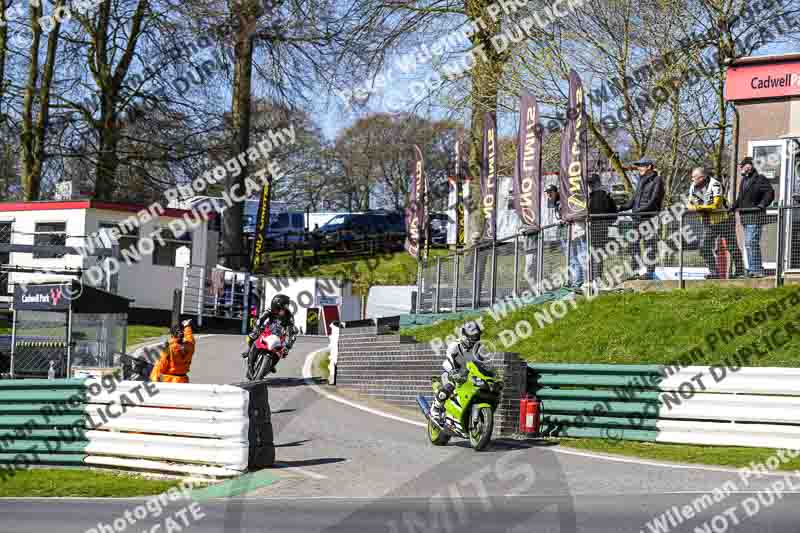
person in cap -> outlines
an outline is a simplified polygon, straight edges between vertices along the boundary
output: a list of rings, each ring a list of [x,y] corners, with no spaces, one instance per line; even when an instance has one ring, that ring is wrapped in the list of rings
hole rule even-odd
[[[708,279],[718,279],[726,277],[727,272],[720,272],[714,252],[716,244],[719,255],[724,252],[722,245],[724,241],[732,256],[736,269],[731,277],[740,277],[744,275],[744,267],[743,260],[736,241],[735,228],[732,217],[725,211],[726,203],[721,182],[708,175],[703,167],[695,167],[692,172],[691,177],[692,183],[689,190],[688,211],[699,214],[702,218],[702,238],[701,253],[709,270]]]
[[[752,157],[745,157],[739,164],[742,180],[739,193],[730,210],[743,209],[751,209],[740,214],[740,218],[744,231],[745,249],[748,261],[747,276],[752,277],[764,277],[761,252],[761,238],[763,225],[769,223],[764,212],[773,201],[775,197],[774,189],[766,177],[756,171]],[[755,212],[751,210],[756,208],[761,212]]]
[[[630,200],[618,210],[623,211],[630,211],[637,227],[643,222],[656,215],[662,208],[665,191],[663,180],[655,169],[655,164],[653,160],[644,158],[632,163],[637,168],[640,178],[636,190]],[[655,264],[657,260],[657,231],[653,231],[649,236],[636,232],[636,238],[631,241],[631,252],[630,262],[632,271],[636,273],[643,262],[647,271],[644,276],[632,275],[634,279],[654,280]]]
[[[184,383],[189,383],[188,373],[192,362],[195,346],[190,318],[171,328],[170,336],[167,347],[161,353],[159,360],[153,368],[150,375],[150,380],[155,382]]]
[[[594,173],[589,176],[588,183],[590,193],[588,206],[590,215],[609,215],[617,213],[617,206],[613,199],[603,187],[602,179],[599,174]],[[608,227],[615,222],[615,217],[597,217],[590,220],[590,232],[591,240],[590,245],[593,250],[603,250],[608,242]],[[592,279],[597,280],[601,278],[603,273],[603,253],[593,253],[592,258]]]

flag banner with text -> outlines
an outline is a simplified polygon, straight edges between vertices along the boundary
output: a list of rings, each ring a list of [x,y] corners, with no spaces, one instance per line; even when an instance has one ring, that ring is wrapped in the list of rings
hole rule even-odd
[[[485,113],[483,129],[482,146],[481,178],[482,200],[481,206],[484,220],[484,238],[491,240],[496,239],[497,195],[497,134],[495,113]]]
[[[422,229],[422,225],[421,217],[423,213],[422,205],[423,185],[423,163],[421,150],[415,145],[415,154],[411,171],[411,180],[409,191],[408,205],[406,209],[406,224],[407,236],[405,245],[405,249],[415,258],[419,258]]]
[[[562,220],[569,221],[584,219],[587,214],[587,188],[586,181],[587,165],[588,131],[584,100],[584,92],[580,78],[575,71],[571,70],[569,80],[569,99],[566,125],[561,135],[560,186],[559,190],[561,199],[560,205]]]
[[[537,101],[527,90],[523,90],[520,99],[520,117],[513,187],[513,197],[514,207],[522,223],[526,229],[539,229],[540,223],[541,171],[542,142],[542,129],[539,123],[539,115]]]

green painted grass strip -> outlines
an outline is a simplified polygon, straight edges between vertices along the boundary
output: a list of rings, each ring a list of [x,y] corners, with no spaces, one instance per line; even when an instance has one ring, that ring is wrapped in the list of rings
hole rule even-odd
[[[273,484],[281,478],[265,468],[265,470],[249,473],[221,483],[208,486],[204,488],[191,491],[192,499],[198,501],[202,501],[214,498],[228,498],[238,496],[259,488]]]

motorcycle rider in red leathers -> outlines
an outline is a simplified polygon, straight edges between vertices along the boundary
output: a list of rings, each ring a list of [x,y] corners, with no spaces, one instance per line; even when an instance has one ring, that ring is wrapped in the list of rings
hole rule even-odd
[[[286,353],[290,350],[295,342],[297,335],[299,331],[294,322],[294,318],[289,308],[290,304],[290,298],[282,294],[277,294],[271,301],[270,308],[261,315],[256,322],[255,326],[247,337],[248,348],[256,340],[267,325],[272,333],[272,334],[279,338],[285,335],[286,340],[284,346]],[[270,349],[278,348],[280,340],[275,339],[274,344],[270,343]],[[249,349],[241,355],[246,358],[250,352]],[[271,372],[276,372],[275,366],[272,366]]]

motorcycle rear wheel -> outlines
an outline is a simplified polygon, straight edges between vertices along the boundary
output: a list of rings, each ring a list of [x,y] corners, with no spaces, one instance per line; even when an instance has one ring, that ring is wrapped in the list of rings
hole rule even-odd
[[[487,447],[491,439],[493,428],[493,413],[491,407],[480,407],[476,405],[473,406],[470,418],[469,437],[470,443],[474,450],[481,451]]]
[[[447,444],[450,439],[450,435],[447,434],[429,419],[428,424],[427,431],[429,439],[432,444],[436,446],[443,446]]]

